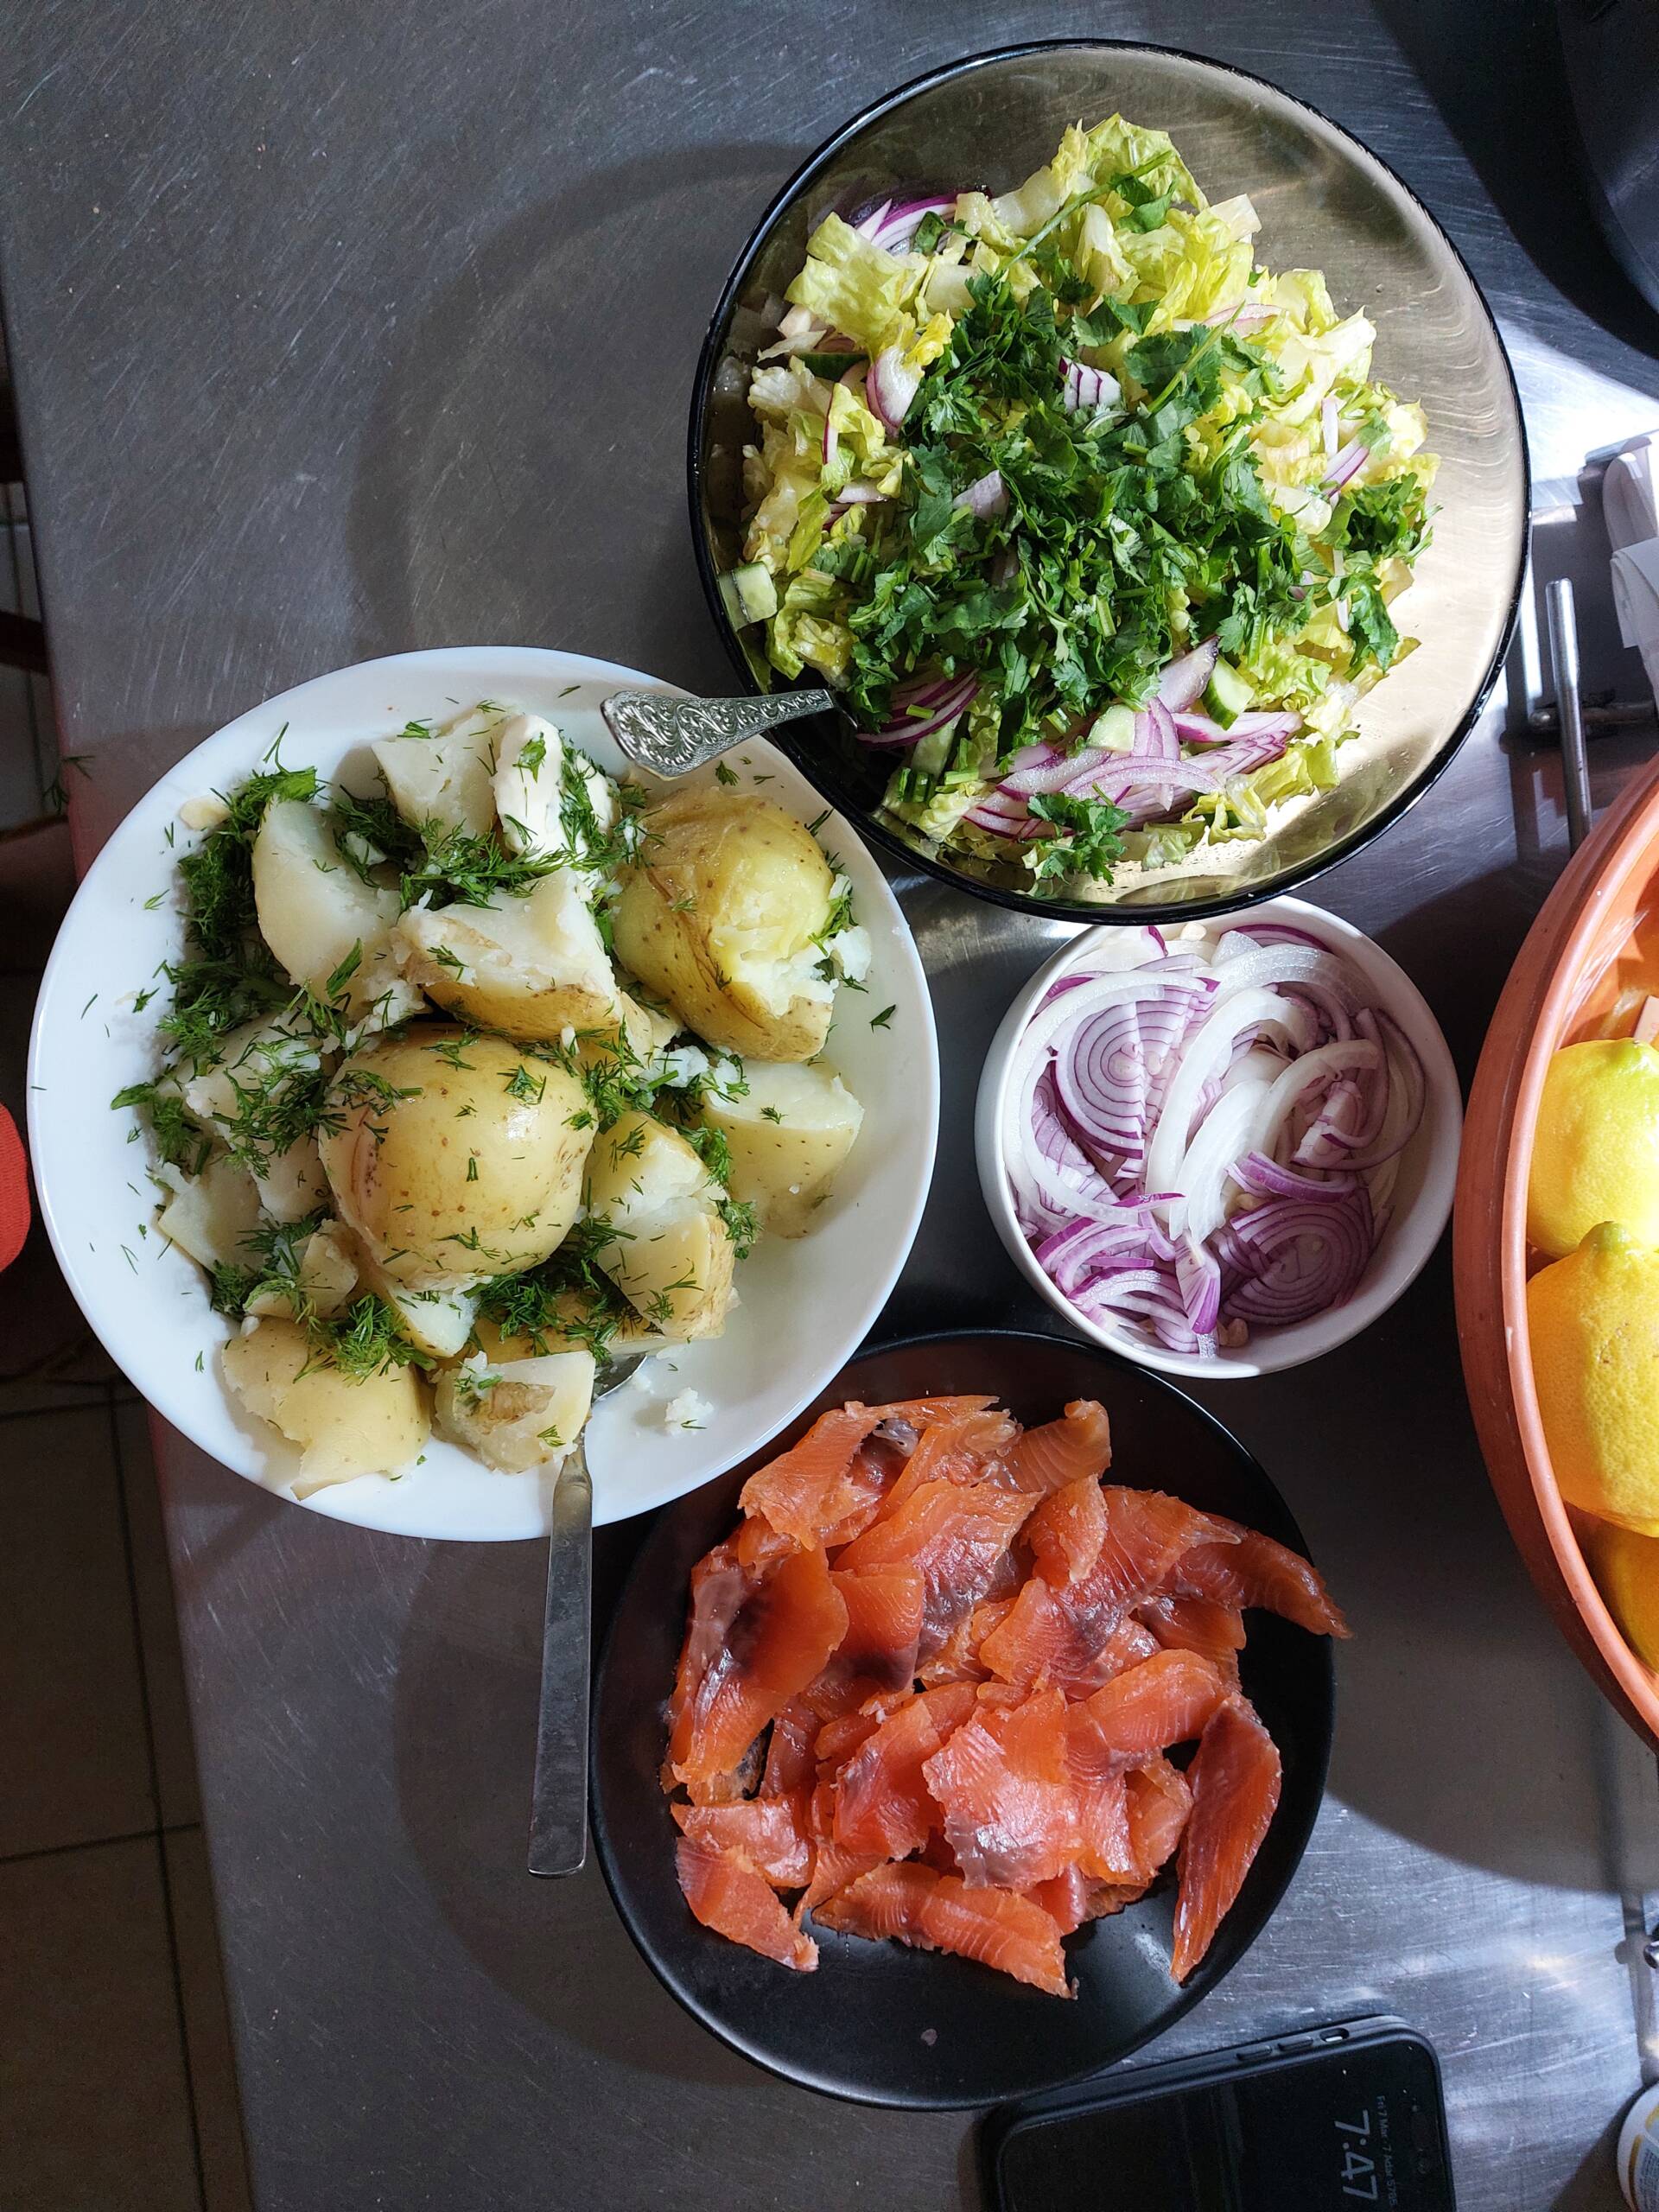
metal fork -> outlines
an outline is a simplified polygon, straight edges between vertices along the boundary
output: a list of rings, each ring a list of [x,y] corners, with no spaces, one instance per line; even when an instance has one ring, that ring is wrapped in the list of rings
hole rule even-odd
[[[557,1476],[551,1504],[538,1718],[532,1792],[528,1867],[531,1875],[557,1877],[579,1872],[586,1855],[590,1678],[593,1500],[584,1428]],[[594,1405],[629,1380],[646,1354],[639,1351],[612,1359],[602,1368],[594,1389]]]
[[[824,688],[758,697],[720,700],[686,699],[659,692],[618,691],[601,702],[601,714],[616,742],[631,762],[664,778],[675,778],[707,765],[739,744],[758,737],[781,722],[816,714],[841,712],[834,694]]]

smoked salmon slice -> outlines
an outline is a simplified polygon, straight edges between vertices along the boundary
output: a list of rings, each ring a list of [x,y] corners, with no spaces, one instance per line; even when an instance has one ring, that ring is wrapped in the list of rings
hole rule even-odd
[[[770,1733],[759,1794],[762,1797],[785,1796],[817,1779],[816,1741],[822,1722],[818,1715],[803,1698],[790,1700],[775,1718]]]
[[[695,1918],[711,1929],[797,1971],[810,1972],[817,1967],[817,1945],[798,1927],[763,1875],[741,1853],[683,1834],[677,1845],[677,1870],[680,1885]]]
[[[1211,1662],[1191,1652],[1160,1651],[1116,1677],[1072,1709],[1068,1721],[1072,1764],[1090,1763],[1091,1771],[1108,1772],[1200,1736],[1211,1715],[1230,1693],[1230,1683]]]
[[[1136,1608],[1136,1616],[1162,1649],[1188,1650],[1207,1659],[1236,1682],[1238,1654],[1245,1646],[1245,1629],[1242,1612],[1236,1608],[1204,1599],[1158,1597],[1145,1601]]]
[[[880,1723],[852,1753],[836,1777],[832,1834],[836,1845],[848,1853],[900,1860],[924,1846],[942,1816],[924,1775],[925,1763],[940,1750],[954,1730],[972,1714],[976,1700],[972,1685],[946,1686],[915,1698]]]
[[[1195,1547],[1173,1563],[1165,1586],[1174,1594],[1206,1599],[1236,1608],[1259,1608],[1272,1611],[1316,1634],[1346,1639],[1351,1633],[1321,1578],[1308,1560],[1266,1535],[1224,1522],[1229,1539],[1222,1549],[1208,1544]]]
[[[1013,1609],[1014,1598],[982,1600],[966,1618],[957,1623],[937,1653],[921,1663],[918,1677],[928,1687],[955,1681],[983,1681],[990,1671],[982,1655],[983,1642]]]
[[[670,1808],[684,1834],[696,1842],[740,1853],[773,1888],[798,1889],[810,1878],[813,1846],[808,1830],[807,1791],[802,1789],[786,1796],[759,1797],[716,1807],[673,1806]]]
[[[1052,1916],[1028,1897],[1001,1890],[969,1887],[961,1878],[942,1874],[916,1862],[879,1866],[817,1908],[816,1917],[823,1927],[873,1938],[892,1938],[918,1948],[943,1950],[979,1961],[1055,1996],[1069,1996],[1060,1929]]]
[[[1033,1501],[993,1481],[963,1484],[942,1478],[925,1483],[837,1554],[837,1570],[865,1573],[878,1569],[910,1568],[922,1575],[925,1587],[921,1656],[928,1656],[989,1590]]]
[[[926,1592],[921,1574],[912,1568],[887,1568],[861,1573],[849,1569],[832,1569],[830,1579],[847,1605],[848,1627],[831,1663],[851,1677],[868,1681],[874,1689],[908,1688],[915,1677]]]
[[[1109,1423],[1104,1409],[1097,1402],[1079,1400],[1067,1404],[1063,1419],[1027,1431],[1014,1449],[1009,1469],[1016,1487],[1042,1495],[1084,1478],[1097,1478],[1111,1464]]]
[[[1092,1879],[1077,1866],[1046,1883],[1037,1885],[1026,1894],[1054,1918],[1063,1935],[1068,1935],[1091,1920],[1116,1914],[1146,1894],[1148,1885],[1141,1879],[1124,1882]]]
[[[1083,1834],[1077,1797],[1067,1774],[1064,1698],[1052,1689],[1014,1708],[983,1707],[921,1769],[928,1788],[942,1811],[944,1833],[966,1880],[976,1885],[1023,1891],[1062,1872],[1083,1849]]]
[[[1281,1766],[1278,1751],[1254,1712],[1238,1700],[1221,1705],[1207,1725],[1187,1775],[1193,1802],[1179,1849],[1179,1884],[1172,1962],[1173,1979],[1183,1983],[1201,1961],[1239,1891],[1270,1824],[1281,1795]]]
[[[1084,1475],[1046,1496],[1026,1524],[1024,1535],[1033,1554],[1037,1573],[1052,1586],[1065,1586],[1081,1580],[1095,1565],[1108,1531],[1108,1516],[1104,1497],[1097,1478]]]
[[[858,1447],[883,1419],[882,1411],[855,1404],[824,1413],[798,1443],[750,1478],[741,1492],[740,1505],[746,1516],[763,1516],[772,1528],[804,1548],[815,1546],[847,1507],[837,1499]]]
[[[742,1602],[731,1622],[727,1638],[677,1713],[670,1738],[670,1766],[675,1778],[690,1788],[736,1770],[765,1726],[819,1674],[847,1631],[847,1604],[832,1582],[823,1553],[802,1550],[783,1560]]]
[[[1161,1755],[1129,1771],[1124,1777],[1131,1844],[1141,1878],[1149,1881],[1167,1862],[1178,1847],[1191,1812],[1192,1796],[1185,1775]]]
[[[1280,1802],[1280,1756],[1241,1688],[1248,1609],[1265,1606],[1318,1633],[1346,1635],[1342,1616],[1312,1566],[1281,1545],[1166,1493],[1102,1482],[1112,1454],[1105,1410],[1080,1399],[1059,1420],[1026,1432],[987,1396],[959,1394],[829,1412],[742,1488],[743,1519],[692,1571],[686,1628],[671,1697],[662,1783],[679,1831],[676,1863],[690,1910],[708,1928],[800,1972],[818,1962],[806,1924],[976,1959],[1050,1994],[1069,1994],[1062,1939],[1132,1904],[1169,1872],[1176,1878],[1174,1977],[1190,1979],[1237,1897]],[[1186,1772],[1166,1754],[1196,1745]]]

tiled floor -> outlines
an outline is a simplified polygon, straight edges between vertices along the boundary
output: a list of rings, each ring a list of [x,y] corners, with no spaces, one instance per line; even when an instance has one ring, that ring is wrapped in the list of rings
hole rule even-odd
[[[166,1558],[143,1409],[87,1337],[37,1229],[22,1258],[0,1281],[0,2212],[235,2212],[250,2205],[213,1904]],[[22,1124],[24,1049],[42,950],[39,897],[22,902],[18,879],[67,865],[60,837],[12,842],[3,834],[41,813],[56,766],[46,684],[0,668],[0,1096]],[[0,486],[0,608],[32,613],[33,582],[20,488]]]

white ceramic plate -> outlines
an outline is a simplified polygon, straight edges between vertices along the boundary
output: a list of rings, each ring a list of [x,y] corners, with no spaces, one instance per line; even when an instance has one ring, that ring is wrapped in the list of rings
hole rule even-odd
[[[1087,967],[1101,940],[1119,933],[1109,927],[1083,931],[1039,969],[1012,1004],[987,1054],[976,1103],[976,1152],[983,1195],[1001,1241],[1027,1281],[1082,1335],[1143,1365],[1169,1374],[1215,1382],[1273,1372],[1300,1365],[1349,1340],[1391,1306],[1421,1272],[1446,1226],[1454,1194],[1462,1123],[1461,1096],[1453,1061],[1435,1018],[1408,976],[1382,948],[1345,920],[1298,899],[1285,897],[1217,917],[1204,925],[1207,933],[1276,921],[1303,930],[1348,961],[1408,1038],[1423,1065],[1427,1096],[1422,1120],[1402,1157],[1389,1222],[1364,1276],[1348,1301],[1305,1321],[1278,1328],[1257,1328],[1245,1346],[1203,1356],[1169,1351],[1134,1328],[1103,1325],[1077,1311],[1039,1264],[1020,1226],[1004,1159],[1003,1133],[1009,1109],[1014,1046],[1056,978],[1074,967]]]
[[[245,779],[283,730],[282,760],[330,775],[370,740],[487,696],[545,714],[607,768],[625,766],[598,713],[600,700],[617,687],[671,689],[648,676],[582,656],[537,649],[474,647],[410,653],[341,670],[296,688],[239,718],[191,753],[143,798],[90,869],[60,931],[38,1000],[29,1065],[29,1140],[41,1208],[62,1269],[92,1328],[137,1388],[178,1430],[237,1472],[280,1491],[291,1478],[295,1459],[274,1431],[240,1414],[221,1382],[217,1354],[230,1325],[212,1311],[200,1271],[154,1235],[147,1150],[132,1112],[109,1109],[113,1095],[156,1071],[155,1012],[136,1013],[132,1000],[181,944],[181,919],[168,892],[177,853],[190,841],[177,819],[185,801]],[[793,1417],[855,1352],[880,1310],[910,1251],[931,1175],[939,1110],[937,1043],[927,987],[910,933],[885,879],[849,823],[832,815],[817,833],[853,883],[857,914],[874,940],[868,995],[842,992],[827,1055],[867,1109],[860,1141],[811,1233],[802,1240],[765,1239],[739,1273],[741,1302],[721,1338],[661,1354],[596,1410],[590,1436],[596,1521],[619,1520],[679,1497],[747,1456]],[[370,1476],[313,1493],[308,1508],[342,1521],[409,1535],[476,1540],[530,1539],[547,1528],[545,1476],[497,1474],[435,1436],[420,1463],[395,1478]],[[780,754],[762,742],[730,756],[737,774],[810,823],[823,811],[817,793]],[[664,1427],[666,1402],[691,1388],[713,1408],[700,1430]],[[880,1029],[869,1020],[890,1004],[895,1011]]]

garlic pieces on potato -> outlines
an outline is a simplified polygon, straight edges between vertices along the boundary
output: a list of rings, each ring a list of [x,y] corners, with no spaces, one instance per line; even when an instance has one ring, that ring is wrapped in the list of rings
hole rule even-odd
[[[331,1127],[321,1136],[322,1160],[339,1212],[361,1240],[368,1256],[392,1282],[414,1289],[465,1289],[486,1276],[523,1271],[552,1255],[575,1220],[591,1138],[585,1095],[576,1077],[499,1039],[435,1023],[413,1025],[398,1036],[377,1039],[342,1065],[330,1091]]]
[[[753,1205],[760,1225],[789,1238],[805,1234],[859,1135],[864,1110],[837,1074],[821,1065],[750,1062],[743,1069],[744,1085],[728,1085],[705,1097],[702,1119],[724,1136],[730,1163],[728,1181],[731,1197]]]
[[[804,824],[773,802],[752,793],[713,785],[676,792],[645,814],[640,859],[626,873],[614,912],[617,958],[704,1041],[747,1058],[778,1061],[807,1061],[822,1048],[831,1018],[835,982],[824,972],[823,938],[831,918],[833,877],[825,857]]]
[[[684,1135],[643,1112],[627,1112],[594,1141],[587,1179],[589,1215],[613,1231],[613,1241],[598,1249],[597,1263],[654,1330],[680,1342],[721,1333],[733,1300],[734,1245],[720,1209],[726,1194]]]

